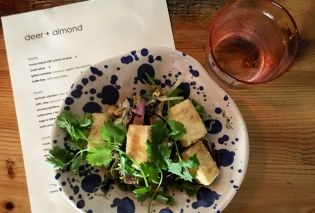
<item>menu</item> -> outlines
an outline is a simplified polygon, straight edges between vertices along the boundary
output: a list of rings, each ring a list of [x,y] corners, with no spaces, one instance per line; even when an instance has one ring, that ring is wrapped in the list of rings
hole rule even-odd
[[[174,44],[167,7],[166,0],[94,0],[10,16],[2,17],[3,28],[16,110],[30,200],[32,212],[37,213],[46,212],[48,208],[50,213],[69,212],[77,212],[62,195],[54,179],[54,169],[45,161],[51,144],[51,129],[66,94],[75,78],[88,67],[105,59],[144,47],[161,46],[174,48]]]

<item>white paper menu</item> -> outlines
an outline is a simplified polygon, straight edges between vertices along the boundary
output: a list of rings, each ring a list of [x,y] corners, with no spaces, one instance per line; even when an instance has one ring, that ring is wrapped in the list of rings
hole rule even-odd
[[[167,7],[166,0],[95,0],[21,14],[2,17],[3,28],[15,103],[28,187],[32,212],[37,213],[48,212],[52,213],[69,212],[78,212],[64,198],[54,180],[54,172],[51,166],[45,162],[47,152],[51,145],[50,136],[53,123],[67,92],[77,75],[91,65],[113,56],[144,47],[159,46],[174,48],[174,44]]]

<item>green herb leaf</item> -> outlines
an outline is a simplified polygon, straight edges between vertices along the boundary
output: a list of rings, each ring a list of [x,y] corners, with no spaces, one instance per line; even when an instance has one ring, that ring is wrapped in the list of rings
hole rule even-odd
[[[134,192],[138,200],[142,202],[146,200],[146,199],[151,197],[152,191],[151,187],[143,187],[141,188],[136,189],[132,192]]]
[[[122,124],[115,124],[111,121],[108,121],[104,123],[104,124],[101,128],[100,132],[103,139],[108,142],[111,143],[113,143],[119,146],[120,145],[123,143],[126,137],[126,131],[127,133],[125,126]]]
[[[203,116],[205,112],[204,107],[196,102],[195,100],[191,99],[192,103],[194,106],[196,110],[201,117]]]
[[[87,137],[88,132],[84,130],[86,130],[92,123],[92,118],[87,115],[86,115],[81,119],[78,118],[78,116],[67,110],[63,110],[60,114],[57,118],[57,119],[56,123],[59,128],[65,129],[73,140],[78,140],[82,139],[83,140],[88,140]]]
[[[119,153],[118,158],[119,156],[119,160],[118,167],[119,171],[122,176],[131,176],[135,173],[135,169],[132,165],[132,162],[127,154],[123,153]]]
[[[82,127],[89,127],[91,126],[93,122],[92,121],[92,115],[90,113],[86,113],[79,121],[79,125]]]
[[[153,183],[158,184],[160,180],[159,174],[159,167],[158,169],[157,164],[151,161],[152,162],[148,162],[142,163],[141,162],[140,167],[147,178],[148,182],[152,182]]]
[[[66,128],[68,124],[76,125],[79,124],[78,116],[67,110],[62,111],[58,116],[57,119],[57,125],[61,128]]]
[[[69,146],[71,150],[82,150],[86,149],[87,145],[87,141],[83,140],[76,140],[78,141],[73,140],[71,141],[67,141],[67,143]]]
[[[112,149],[105,147],[94,147],[90,149],[89,148],[86,158],[89,164],[97,166],[102,166],[107,167],[112,160]]]
[[[165,161],[169,160],[171,154],[171,150],[168,146],[168,145],[164,143],[165,144],[160,144],[158,147],[158,149],[162,156]]]
[[[65,149],[64,149],[59,146],[55,146],[50,150],[49,151],[49,156],[47,159],[48,162],[52,164],[55,169],[62,169],[67,165],[69,164],[73,157],[73,154]]]
[[[167,144],[164,143],[159,145],[153,144],[152,142],[148,142],[147,145],[147,150],[148,156],[151,161],[156,163],[157,166],[161,169],[167,170],[167,165],[166,161],[169,159],[171,152],[171,151],[167,145]]]
[[[195,108],[196,110],[199,114],[201,117],[203,115],[205,111],[204,110],[203,106],[199,105],[196,105]]]
[[[70,169],[74,172],[76,173],[79,169],[79,167],[83,164],[84,160],[83,161],[84,157],[83,159],[82,154],[79,155],[72,159]]]
[[[156,200],[164,204],[169,205],[171,206],[175,204],[175,199],[172,197],[168,195],[161,193],[160,193],[156,196],[155,200]]]
[[[155,78],[149,75],[149,74],[145,72],[146,78],[145,79],[148,84],[154,86],[156,86],[156,84],[154,79]]]
[[[176,141],[181,140],[183,137],[185,133],[186,135],[186,130],[183,124],[174,120],[169,119],[168,121],[167,119],[167,122],[171,130],[171,131],[170,135],[173,140]]]
[[[173,90],[168,94],[166,95],[169,97],[177,97],[181,95],[183,91],[181,91],[183,90],[178,87]]]
[[[184,166],[189,168],[196,169],[197,169],[199,165],[199,161],[196,154],[193,154],[195,155],[189,157],[186,161],[182,161]]]
[[[167,136],[167,126],[165,122],[161,120],[158,120],[152,125],[151,130],[151,135],[152,143],[155,144],[160,144],[164,141]]]
[[[188,196],[192,196],[197,194],[197,190],[195,184],[194,184],[191,182],[185,181],[185,182],[181,184],[181,188],[183,188]]]
[[[183,166],[181,162],[172,162],[168,163],[168,171],[180,177],[180,178],[185,179],[185,176],[183,176]],[[192,181],[192,178],[191,179]]]
[[[181,160],[180,156],[178,162],[173,162],[169,160],[167,163],[168,163],[168,171],[176,175],[182,179],[188,181],[192,182],[194,175],[190,174],[189,169],[189,168],[193,169],[197,169],[199,165],[199,162],[196,155],[192,156],[188,159],[186,161],[182,159]]]

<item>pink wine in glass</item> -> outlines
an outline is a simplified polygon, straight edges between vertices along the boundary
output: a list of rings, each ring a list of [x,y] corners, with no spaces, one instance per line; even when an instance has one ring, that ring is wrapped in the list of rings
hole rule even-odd
[[[233,85],[248,83],[248,84],[263,83],[275,79],[288,69],[296,55],[298,39],[297,29],[291,17],[281,6],[271,1],[263,0],[236,0],[228,4],[219,11],[213,18],[210,29],[209,40],[209,49],[208,54],[211,67],[220,78]],[[285,12],[287,19],[283,18]]]

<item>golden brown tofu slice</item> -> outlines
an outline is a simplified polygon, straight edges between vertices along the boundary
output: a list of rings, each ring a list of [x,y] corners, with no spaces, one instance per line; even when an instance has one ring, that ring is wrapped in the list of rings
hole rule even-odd
[[[93,124],[92,125],[88,138],[92,143],[90,143],[89,142],[88,147],[93,147],[93,142],[102,142],[103,140],[101,136],[100,131],[101,128],[104,123],[105,122],[110,118],[107,114],[103,113],[92,113]]]
[[[182,153],[182,155],[183,159],[187,160],[187,159],[195,154],[196,154],[200,164],[198,169],[197,170],[197,171],[192,169],[189,171],[193,174],[197,174],[195,178],[198,183],[205,185],[210,185],[215,179],[219,174],[219,168],[218,168],[216,163],[211,156],[209,152],[205,146],[202,141],[198,141],[198,142],[194,144],[189,148]]]
[[[103,110],[106,112],[102,113],[92,113],[92,118],[93,122],[90,130],[88,138],[90,142],[88,145],[88,147],[93,147],[93,142],[95,143],[99,142],[103,142],[103,140],[100,133],[100,130],[104,123],[113,117],[115,112],[117,109],[117,107],[113,105],[112,105]]]
[[[189,99],[187,99],[177,104],[170,108],[169,115],[170,119],[177,121],[182,123],[186,129],[186,133],[183,138],[181,142],[182,146],[187,147],[194,143],[198,140],[205,136],[207,132],[207,130],[203,122],[195,108]]]
[[[145,162],[148,160],[147,151],[147,142],[150,138],[151,132],[150,134],[151,126],[145,125],[138,125],[130,124],[128,130],[127,135],[126,150],[126,154],[132,158],[138,163]]]

